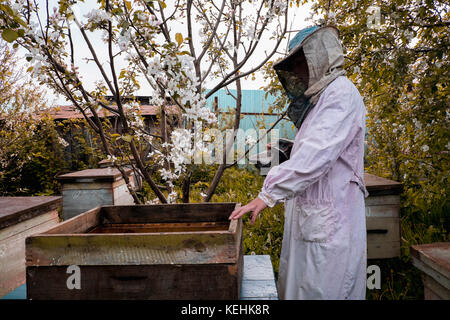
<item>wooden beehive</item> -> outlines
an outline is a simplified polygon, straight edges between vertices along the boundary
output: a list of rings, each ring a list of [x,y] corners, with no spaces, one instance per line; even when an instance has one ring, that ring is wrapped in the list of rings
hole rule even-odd
[[[402,191],[402,184],[398,182],[382,178],[371,174],[365,173],[365,182],[369,195],[365,200],[366,212],[367,244],[367,255],[368,259],[392,258],[400,256],[401,239],[400,218],[400,194]]]
[[[119,170],[115,168],[109,168],[89,169],[60,175],[56,178],[62,183],[63,209],[63,219],[66,220],[96,207],[104,205],[130,205],[135,203]],[[124,168],[125,172],[127,173],[130,180],[130,184],[134,187],[134,180],[132,170],[128,168]]]
[[[202,203],[195,204],[138,205],[134,206],[102,206],[79,215],[44,233],[27,238],[26,245],[27,273],[27,298],[32,299],[239,299],[243,260],[242,255],[242,220],[227,220],[236,205],[235,203]],[[66,269],[73,264],[80,267],[81,289],[68,289],[66,282],[69,276]]]
[[[56,225],[59,221],[58,210],[61,206],[62,201],[61,197],[55,196],[39,196],[35,197],[0,197],[0,297],[11,291],[21,285],[25,282],[25,238],[35,233],[43,232]]]
[[[411,246],[411,254],[414,266],[415,266],[422,271],[422,277],[424,288],[424,296],[425,300],[450,300],[450,242],[443,242],[439,243],[434,243]]]
[[[133,174],[133,182],[136,190],[141,190],[142,188],[142,176],[138,174],[134,173]],[[114,167],[112,160],[104,159],[98,162],[98,164],[99,168],[103,168]],[[134,171],[132,166],[131,164],[129,165],[125,165],[124,168],[129,169]],[[131,163],[135,165],[136,163],[134,160],[133,156],[130,156]]]

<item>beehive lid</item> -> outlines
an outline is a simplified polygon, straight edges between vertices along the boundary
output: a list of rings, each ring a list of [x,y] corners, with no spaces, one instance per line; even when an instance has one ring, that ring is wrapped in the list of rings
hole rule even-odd
[[[108,167],[113,166],[113,165],[112,161],[107,159],[104,159],[100,161],[99,160],[98,164],[100,168],[104,168]],[[136,163],[136,161],[135,161],[133,156],[129,156],[130,160],[132,163]]]
[[[0,197],[0,229],[7,227],[32,218],[45,212],[45,208],[61,205],[62,201],[62,196],[34,196],[32,197]]]
[[[115,168],[107,167],[108,168],[88,169],[61,175],[57,177],[58,180],[67,182],[70,181],[76,181],[85,182],[89,180],[114,181],[120,180],[123,177],[119,170]],[[132,173],[132,169],[124,168],[125,172],[128,174]]]
[[[432,276],[436,272],[442,283],[446,282],[448,290],[450,285],[449,281],[450,277],[450,242],[439,242],[437,243],[432,243],[428,244],[418,245],[411,246],[411,254],[413,258],[414,265],[420,269],[424,272]]]
[[[403,189],[403,184],[399,182],[380,177],[369,173],[364,173],[364,179],[366,188],[370,195],[393,195],[400,194]]]

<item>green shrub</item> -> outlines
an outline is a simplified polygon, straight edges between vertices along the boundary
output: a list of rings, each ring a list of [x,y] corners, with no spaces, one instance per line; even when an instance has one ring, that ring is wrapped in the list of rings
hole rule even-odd
[[[32,196],[60,194],[61,184],[54,178],[61,174],[96,167],[100,159],[98,149],[92,146],[90,142],[86,140],[84,131],[79,130],[82,120],[65,120],[64,125],[55,123],[52,118],[44,117],[39,120],[30,120],[29,125],[22,123],[23,128],[20,128],[28,133],[17,135],[14,143],[6,144],[11,135],[11,129],[0,127],[0,140],[5,147],[3,154],[8,159],[0,169],[0,196]],[[66,140],[60,140],[64,136]]]

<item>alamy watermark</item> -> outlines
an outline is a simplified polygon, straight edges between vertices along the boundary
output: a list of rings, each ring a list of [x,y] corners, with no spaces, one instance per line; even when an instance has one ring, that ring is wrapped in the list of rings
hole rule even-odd
[[[372,290],[377,289],[381,289],[381,271],[379,265],[371,265],[367,267],[367,278],[366,283],[367,289]],[[66,285],[69,290],[81,290],[81,270],[79,266],[75,265],[70,265],[67,269],[66,274],[70,274],[67,279]]]
[[[265,174],[270,168],[279,164],[279,141],[280,135],[278,129],[270,129],[272,130],[250,128],[245,130],[241,128],[236,130],[232,129],[221,130],[212,128],[203,130],[200,126],[194,126],[193,131],[193,141],[186,141],[180,146],[176,146],[182,155],[184,164],[218,164],[235,165],[258,164],[261,174]],[[189,136],[189,132],[184,129],[175,129],[172,135],[177,136]]]
[[[377,265],[371,265],[367,267],[367,278],[366,283],[367,289],[372,290],[377,289],[381,289],[381,271],[379,266]]]
[[[71,290],[75,289],[80,290],[81,288],[81,270],[79,266],[75,265],[69,265],[67,269],[66,273],[71,275],[67,278],[66,285],[69,290]]]

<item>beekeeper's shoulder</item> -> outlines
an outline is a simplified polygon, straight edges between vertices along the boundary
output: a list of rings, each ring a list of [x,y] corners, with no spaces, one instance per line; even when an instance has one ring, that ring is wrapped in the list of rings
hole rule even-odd
[[[338,104],[340,107],[349,111],[353,109],[357,109],[362,102],[362,98],[358,90],[351,80],[350,80],[345,76],[340,76],[328,85],[323,94],[325,100],[335,102],[339,101],[340,103]]]

